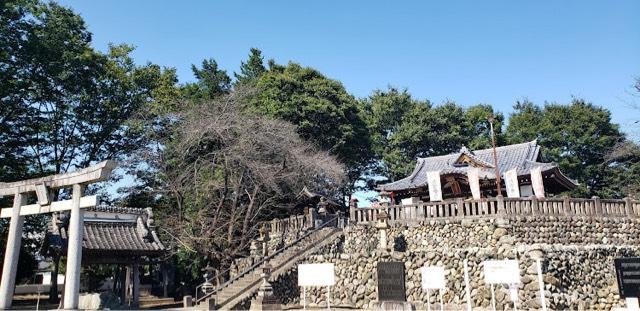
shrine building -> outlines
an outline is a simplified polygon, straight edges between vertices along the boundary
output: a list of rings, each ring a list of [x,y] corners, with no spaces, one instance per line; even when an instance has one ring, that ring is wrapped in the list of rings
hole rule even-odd
[[[395,202],[406,204],[411,204],[423,201],[438,201],[456,198],[475,199],[488,198],[497,196],[496,177],[493,149],[471,150],[463,146],[458,152],[446,155],[423,158],[418,158],[413,172],[405,178],[379,186],[377,190],[389,193]],[[537,197],[554,196],[560,193],[574,189],[579,184],[562,173],[556,164],[541,162],[541,147],[536,140],[524,143],[497,147],[496,152],[502,195],[509,197],[529,197],[534,195]]]

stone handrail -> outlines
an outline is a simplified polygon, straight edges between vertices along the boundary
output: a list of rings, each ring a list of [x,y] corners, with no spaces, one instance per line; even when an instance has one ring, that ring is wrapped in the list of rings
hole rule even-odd
[[[339,220],[342,214],[330,215],[331,218],[328,219],[321,224],[305,232],[304,235],[298,238],[290,244],[284,246],[263,258],[261,260],[237,274],[222,284],[217,286],[210,292],[199,297],[198,293],[202,291],[202,288],[205,283],[213,281],[213,278],[207,280],[196,287],[196,303],[200,303],[205,299],[216,294],[216,293],[247,274],[255,271],[256,269],[275,257],[283,253],[287,250],[296,245],[313,234],[327,227],[340,227],[341,222]],[[220,273],[221,275],[225,275],[230,272],[230,268]]]
[[[514,216],[518,215],[531,216],[537,215],[560,216],[618,217],[640,217],[640,201],[635,201],[628,198],[621,200],[602,199],[596,198],[589,199],[573,198],[503,198],[499,197],[477,200],[469,200],[457,199],[434,202],[427,202],[415,204],[362,208],[350,207],[350,223],[365,223],[377,221],[379,213],[383,210],[387,212],[390,221],[402,221],[476,217],[499,216]]]
[[[272,219],[274,220],[260,222],[259,225],[261,228],[264,224],[270,229],[270,233],[275,235],[282,234],[288,232],[292,232],[301,231],[306,228],[311,226],[311,221],[309,220],[307,215],[291,215],[290,217],[279,219]]]

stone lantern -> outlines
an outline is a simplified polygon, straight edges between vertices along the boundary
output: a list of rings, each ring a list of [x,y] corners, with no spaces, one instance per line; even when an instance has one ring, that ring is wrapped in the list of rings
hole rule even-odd
[[[389,207],[390,201],[389,202],[390,194],[390,193],[383,190],[379,193],[380,198],[381,198],[380,202],[382,207]]]
[[[267,261],[262,269],[261,277],[262,279],[262,283],[258,291],[256,298],[252,300],[251,305],[249,310],[257,311],[260,310],[282,310],[281,304],[277,297],[274,294],[273,288],[268,279],[271,274],[271,266]]]
[[[270,239],[269,235],[270,231],[268,227],[264,225],[259,229],[260,236],[259,240],[262,242],[263,246],[262,256],[267,258],[268,254],[268,243]]]
[[[318,213],[323,217],[324,217],[328,214],[328,210],[327,208],[328,204],[326,199],[323,195],[320,199],[320,202],[317,204],[318,208]]]
[[[375,227],[379,232],[379,248],[385,250],[387,250],[387,244],[388,246],[387,237],[387,232],[390,227],[388,221],[388,216],[387,211],[383,210],[381,210],[377,217],[377,221]]]
[[[205,295],[210,293],[214,290],[214,286],[212,282],[211,282],[213,279],[215,275],[214,274],[215,268],[211,267],[208,263],[207,266],[202,270],[206,272],[204,273],[203,277],[205,281],[202,286],[202,290]]]

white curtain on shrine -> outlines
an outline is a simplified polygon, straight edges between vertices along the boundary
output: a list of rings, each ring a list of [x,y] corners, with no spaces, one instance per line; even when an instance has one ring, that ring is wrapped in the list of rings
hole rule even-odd
[[[508,198],[516,198],[520,197],[520,193],[519,189],[517,172],[516,169],[512,169],[504,173],[504,176],[507,193]]]
[[[427,176],[428,186],[430,201],[442,201],[442,191],[440,177],[440,171],[429,171],[431,172],[427,172]]]
[[[467,170],[467,174],[469,185],[471,190],[472,196],[474,200],[478,200],[481,198],[479,182],[479,169],[477,168],[472,167]]]
[[[540,167],[535,168],[530,170],[531,180],[533,190],[534,194],[537,198],[544,198],[545,196],[545,192],[544,187],[543,180]]]

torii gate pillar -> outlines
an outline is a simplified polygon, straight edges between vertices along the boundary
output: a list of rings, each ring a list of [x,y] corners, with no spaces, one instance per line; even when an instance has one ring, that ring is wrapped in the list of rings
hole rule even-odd
[[[65,277],[64,302],[64,309],[77,309],[79,301],[80,281],[80,276],[82,253],[83,228],[84,220],[84,212],[80,207],[80,199],[84,190],[84,186],[76,184],[73,187],[71,216],[70,216],[68,237],[67,262]]]
[[[13,209],[10,222],[4,259],[2,277],[0,283],[0,309],[8,309],[11,307],[15,284],[15,280],[20,250],[22,234],[22,230],[24,221],[24,216],[20,216],[20,207],[26,204],[26,196],[20,193],[16,193],[14,197]]]

